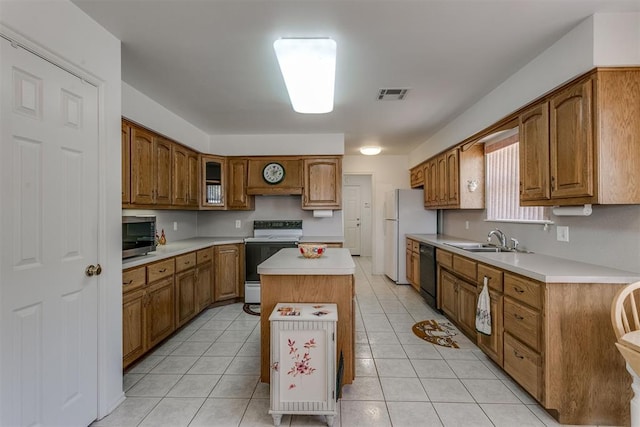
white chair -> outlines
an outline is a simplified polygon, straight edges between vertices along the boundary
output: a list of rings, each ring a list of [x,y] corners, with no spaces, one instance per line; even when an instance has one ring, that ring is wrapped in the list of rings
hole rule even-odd
[[[640,427],[640,316],[638,310],[640,303],[640,282],[636,282],[621,289],[614,298],[611,311],[612,322],[617,341],[616,346],[627,362],[627,369],[633,378],[632,388],[634,395],[630,402],[631,416],[631,427]]]

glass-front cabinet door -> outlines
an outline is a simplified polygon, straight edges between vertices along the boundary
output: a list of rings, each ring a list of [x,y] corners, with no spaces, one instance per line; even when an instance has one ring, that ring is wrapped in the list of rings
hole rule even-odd
[[[225,207],[225,177],[226,161],[224,157],[207,155],[201,155],[202,187],[201,207],[220,208]]]

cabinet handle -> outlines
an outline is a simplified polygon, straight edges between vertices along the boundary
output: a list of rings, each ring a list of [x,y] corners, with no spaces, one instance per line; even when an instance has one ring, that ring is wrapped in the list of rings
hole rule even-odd
[[[167,271],[167,269],[165,268],[157,271],[160,273],[163,273]]]
[[[132,278],[131,280],[130,280],[127,282],[123,282],[123,285],[127,285],[132,284],[133,280]]]
[[[517,314],[514,314],[514,317],[518,320],[524,320],[524,317],[521,316]]]
[[[190,263],[190,261],[186,261],[185,264],[185,265],[189,265]]]
[[[517,351],[515,349],[514,351],[514,356],[519,359],[524,359],[524,356],[519,355]]]
[[[521,294],[525,292],[525,291],[519,288],[514,286],[513,288],[516,292]]]
[[[556,189],[555,178],[554,176],[551,176],[551,184],[553,189]]]

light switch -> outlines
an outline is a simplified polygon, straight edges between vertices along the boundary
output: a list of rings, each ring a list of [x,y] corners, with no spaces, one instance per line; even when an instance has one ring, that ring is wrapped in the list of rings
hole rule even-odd
[[[557,226],[557,241],[569,242],[569,227],[567,226]]]
[[[241,228],[241,220],[235,220],[235,228]]]

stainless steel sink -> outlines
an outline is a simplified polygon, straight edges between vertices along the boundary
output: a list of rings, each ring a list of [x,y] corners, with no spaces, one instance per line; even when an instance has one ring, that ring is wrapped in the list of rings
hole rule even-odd
[[[498,247],[494,245],[478,243],[445,243],[448,245],[456,248],[465,250],[471,252],[502,252],[509,251],[502,248]]]

